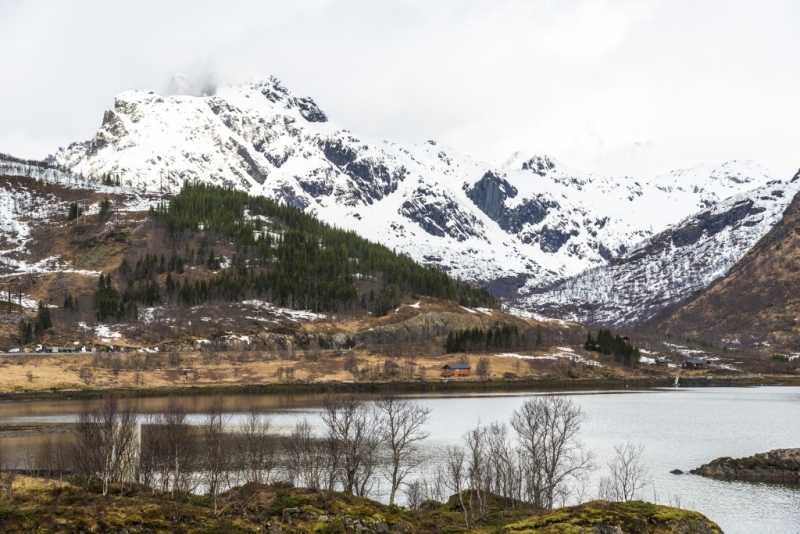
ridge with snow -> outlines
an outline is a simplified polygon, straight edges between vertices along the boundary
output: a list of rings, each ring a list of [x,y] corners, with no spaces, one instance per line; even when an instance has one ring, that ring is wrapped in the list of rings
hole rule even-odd
[[[618,288],[632,283],[636,291],[623,290],[632,295],[650,290],[670,293],[661,300],[670,302],[724,274],[775,222],[797,191],[797,183],[781,180],[755,162],[736,161],[675,171],[651,180],[591,174],[572,169],[551,157],[517,153],[499,168],[432,141],[411,146],[361,137],[333,123],[311,98],[297,96],[273,79],[216,88],[214,94],[161,96],[151,91],[129,91],[119,95],[93,138],[58,150],[48,161],[72,173],[95,179],[110,173],[132,188],[177,191],[185,179],[237,188],[292,204],[338,227],[353,230],[428,265],[436,265],[456,277],[485,284],[535,313],[545,309],[559,316],[587,318],[577,310],[599,280],[615,280],[604,286]],[[672,232],[704,217],[729,211],[741,202],[751,202],[747,215],[713,232],[702,230],[694,241],[659,248],[657,253],[640,253]],[[626,323],[640,311],[633,296],[618,305],[628,310],[593,317]],[[606,289],[594,292],[583,305],[618,292]],[[683,274],[667,274],[669,269],[684,269]]]

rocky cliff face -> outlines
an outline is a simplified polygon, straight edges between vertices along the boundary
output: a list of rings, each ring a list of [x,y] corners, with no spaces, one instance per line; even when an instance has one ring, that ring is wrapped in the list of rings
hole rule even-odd
[[[509,290],[503,296],[510,300],[549,288],[588,269],[602,268],[646,240],[665,232],[697,212],[708,212],[710,219],[696,218],[697,227],[687,227],[674,237],[684,249],[725,228],[740,228],[728,219],[716,220],[717,208],[728,199],[762,187],[777,179],[753,162],[736,162],[677,171],[646,181],[628,177],[607,177],[573,170],[550,157],[516,154],[502,166],[490,165],[431,141],[411,146],[364,138],[337,126],[310,98],[297,96],[274,79],[217,88],[211,96],[164,96],[144,90],[120,93],[92,139],[60,149],[50,160],[73,173],[96,178],[110,173],[124,184],[153,191],[177,190],[185,180],[210,182],[266,195],[309,211],[323,220],[385,244],[426,264],[436,265],[458,277]],[[759,236],[755,230],[740,233],[744,246],[717,253],[732,264]],[[759,207],[757,198],[747,198],[753,206],[729,216],[751,218]],[[534,308],[541,304],[535,299],[519,301]],[[790,191],[774,204],[789,203]],[[559,306],[547,308],[566,317]],[[765,224],[752,227],[764,233]]]

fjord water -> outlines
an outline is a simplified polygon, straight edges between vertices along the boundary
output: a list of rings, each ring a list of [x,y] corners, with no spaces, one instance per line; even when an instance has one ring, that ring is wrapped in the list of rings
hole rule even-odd
[[[721,456],[741,457],[778,448],[800,447],[800,387],[766,387],[762,388],[708,388],[632,391],[559,393],[572,397],[582,408],[587,417],[581,432],[582,440],[597,456],[598,469],[587,491],[586,500],[596,495],[598,478],[607,472],[606,463],[611,456],[614,445],[629,441],[645,445],[644,458],[654,482],[644,492],[643,499],[700,511],[719,524],[727,534],[773,534],[800,533],[800,486],[773,484],[718,481],[691,475],[673,475],[669,472],[675,468],[687,471]],[[446,446],[458,442],[464,433],[479,422],[508,421],[513,411],[535,393],[416,396],[416,400],[432,409],[427,430],[432,434],[424,445],[429,465],[441,461]],[[251,405],[258,405],[270,411],[276,431],[288,432],[296,421],[305,417],[321,431],[319,416],[321,397],[317,395],[270,395],[266,396],[228,396],[225,400],[234,424]],[[70,423],[80,411],[95,401],[0,403],[0,426]],[[180,397],[180,401],[192,415],[191,420],[199,424],[211,401],[210,397]],[[164,397],[132,400],[140,413],[156,413],[163,409],[167,401]],[[42,437],[6,438],[11,446],[27,447]]]

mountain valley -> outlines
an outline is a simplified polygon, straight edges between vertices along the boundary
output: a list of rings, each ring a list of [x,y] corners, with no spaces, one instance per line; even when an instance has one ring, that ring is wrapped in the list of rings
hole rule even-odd
[[[274,78],[239,85],[219,87],[212,96],[161,96],[147,90],[120,93],[94,138],[59,149],[43,163],[0,156],[0,174],[60,188],[58,198],[31,200],[13,186],[1,199],[5,245],[0,257],[8,273],[62,271],[64,276],[85,271],[96,277],[104,268],[118,269],[122,254],[110,263],[82,260],[78,251],[26,259],[25,244],[34,228],[30,222],[61,218],[70,202],[79,202],[86,215],[96,215],[101,195],[114,198],[114,221],[147,220],[146,210],[175,198],[185,184],[205,184],[230,188],[298,209],[335,228],[352,232],[468,284],[489,288],[512,313],[544,321],[546,317],[615,328],[654,328],[660,333],[676,319],[663,319],[722,280],[780,221],[800,189],[799,176],[784,180],[751,161],[736,161],[676,171],[648,180],[590,174],[569,168],[552,157],[516,154],[499,166],[482,162],[432,141],[412,146],[363,138],[337,126],[310,98],[296,96]],[[691,338],[720,340],[713,327],[689,328],[684,320],[679,330]],[[311,300],[285,301],[277,308],[312,309]],[[753,332],[747,346],[754,349],[766,339]],[[230,262],[238,249],[217,244]],[[164,239],[150,235],[143,251]],[[33,306],[37,292],[28,291],[26,305]],[[43,211],[24,211],[25,201]],[[405,299],[386,302],[390,309]],[[131,244],[117,246],[120,252]]]

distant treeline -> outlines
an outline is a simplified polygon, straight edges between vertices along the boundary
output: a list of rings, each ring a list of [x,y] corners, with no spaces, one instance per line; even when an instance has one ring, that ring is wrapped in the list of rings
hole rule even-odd
[[[587,339],[584,345],[584,349],[598,352],[602,354],[613,355],[616,363],[629,367],[634,367],[638,365],[640,356],[640,351],[627,340],[617,335],[613,335],[609,329],[599,329],[596,339],[592,336],[590,331],[587,335]]]
[[[526,329],[521,333],[516,325],[504,325],[500,327],[494,327],[487,330],[476,328],[452,331],[448,334],[445,344],[446,353],[473,352],[489,352],[499,350],[516,349],[528,349],[544,344],[541,329]]]
[[[0,160],[32,166],[43,168],[58,168],[52,165],[40,160],[36,160],[24,159],[12,156],[4,153],[0,153]]]
[[[405,296],[422,295],[455,301],[463,306],[498,308],[500,303],[489,291],[454,280],[440,270],[420,265],[410,258],[367,240],[352,232],[333,228],[296,208],[280,204],[269,199],[215,186],[185,184],[178,195],[168,203],[150,209],[150,215],[157,227],[165,231],[169,254],[146,254],[134,263],[125,260],[113,274],[121,286],[117,291],[109,278],[105,278],[102,299],[110,310],[115,308],[111,300],[116,292],[116,313],[102,313],[106,317],[124,317],[128,311],[128,301],[149,306],[166,302],[187,306],[216,302],[233,302],[251,298],[267,300],[279,306],[325,312],[365,310],[380,316],[397,307]],[[219,241],[233,244],[235,251],[223,260],[212,246]],[[195,269],[190,277],[185,266],[202,266],[206,269]]]

